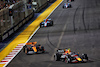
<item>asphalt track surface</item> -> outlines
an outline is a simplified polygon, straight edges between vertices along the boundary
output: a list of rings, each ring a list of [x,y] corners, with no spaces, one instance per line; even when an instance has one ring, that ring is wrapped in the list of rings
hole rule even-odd
[[[40,28],[37,32],[32,38],[30,41],[31,42],[37,41],[39,45],[40,44],[41,44],[45,47],[46,53],[42,54],[39,54],[27,55],[22,51],[9,63],[7,67],[99,67],[100,65],[100,0],[76,0],[73,2],[71,2],[72,6],[72,8],[64,9],[62,8],[63,4],[67,1],[62,2],[62,4],[51,14],[49,18],[51,18],[54,22],[54,26],[42,28]],[[80,54],[85,53],[88,55],[90,61],[86,63],[81,63],[67,64],[63,62],[59,61],[55,61],[53,60],[53,56],[56,51],[57,48],[71,48],[71,51],[79,52]]]

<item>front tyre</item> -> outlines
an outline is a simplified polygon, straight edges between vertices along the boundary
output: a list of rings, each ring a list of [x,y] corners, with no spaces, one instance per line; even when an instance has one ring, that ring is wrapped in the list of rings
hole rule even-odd
[[[50,26],[53,26],[53,21],[50,21]]]
[[[23,48],[23,52],[25,52],[26,44]]]
[[[41,23],[40,25],[40,29],[42,27]]]
[[[44,47],[42,45],[41,50],[42,48],[42,53],[46,52],[45,51]]]
[[[29,49],[25,48],[25,54],[28,54],[28,50]]]
[[[88,58],[87,54],[82,54],[82,59],[84,59],[88,60]]]
[[[57,61],[58,60],[56,55],[54,55],[54,60]]]
[[[60,61],[61,54],[60,56],[60,54],[56,54],[55,56],[54,54],[54,60],[56,61]]]

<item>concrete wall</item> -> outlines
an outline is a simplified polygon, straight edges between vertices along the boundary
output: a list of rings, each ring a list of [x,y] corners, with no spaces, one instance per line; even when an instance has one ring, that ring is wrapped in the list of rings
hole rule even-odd
[[[34,16],[34,12],[32,8],[27,8],[27,11],[25,11],[25,5],[23,1],[21,1],[15,4],[14,5],[12,8],[13,12],[12,19],[13,19],[13,23],[11,22],[12,20],[11,21],[11,16],[9,16],[9,8],[7,8],[0,10],[0,41],[2,41],[8,37],[17,30],[27,21]],[[27,16],[25,15],[27,12]]]

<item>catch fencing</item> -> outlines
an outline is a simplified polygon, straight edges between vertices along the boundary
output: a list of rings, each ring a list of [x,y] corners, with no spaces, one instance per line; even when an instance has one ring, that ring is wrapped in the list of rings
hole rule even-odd
[[[28,4],[28,0],[26,0],[26,4],[24,1],[20,1],[17,3],[12,5],[14,6],[11,8],[11,12],[9,8],[10,7],[5,8],[0,10],[0,41],[2,41],[8,37],[17,30],[20,28],[18,27],[21,27],[24,23],[25,25],[26,20],[27,21],[34,16],[34,12],[30,4]]]

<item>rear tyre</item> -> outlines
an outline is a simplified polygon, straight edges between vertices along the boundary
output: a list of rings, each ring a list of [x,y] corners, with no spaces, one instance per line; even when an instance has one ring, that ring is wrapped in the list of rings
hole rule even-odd
[[[42,53],[46,52],[45,51],[43,46],[40,48],[42,49]]]
[[[28,50],[29,49],[25,48],[25,54],[28,54]]]
[[[87,54],[83,54],[82,57],[82,59],[84,59],[88,60],[88,58]]]
[[[42,27],[41,23],[40,25],[40,29]]]
[[[64,7],[65,6],[61,7],[64,8]]]
[[[61,55],[57,53],[58,54],[54,55],[54,60],[56,61],[60,61],[60,59]]]
[[[69,7],[71,8],[73,6],[70,5]]]
[[[23,48],[23,52],[25,52],[25,48],[27,48],[26,44]]]
[[[25,52],[25,45],[23,48],[23,52]]]
[[[63,10],[64,9],[67,7],[63,6]]]
[[[50,26],[53,26],[53,21],[50,21]]]
[[[40,28],[43,27],[43,24],[40,23]]]

